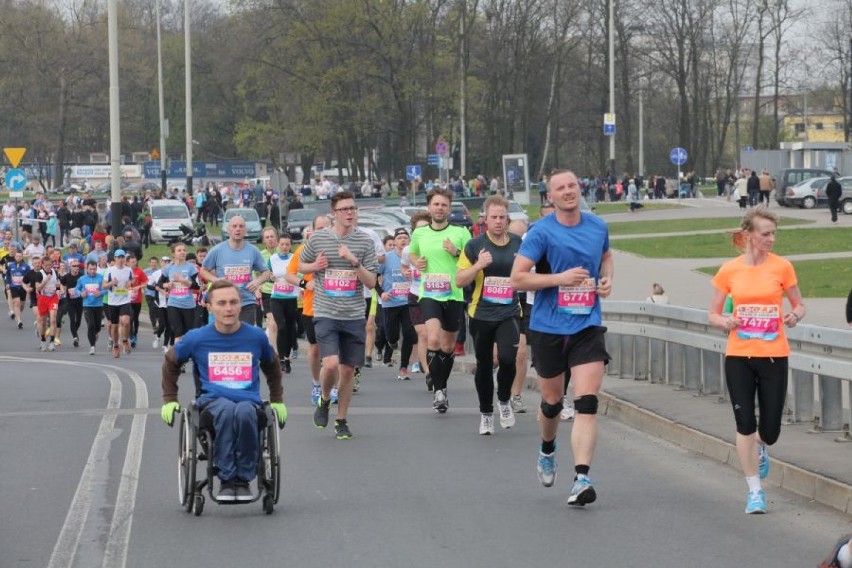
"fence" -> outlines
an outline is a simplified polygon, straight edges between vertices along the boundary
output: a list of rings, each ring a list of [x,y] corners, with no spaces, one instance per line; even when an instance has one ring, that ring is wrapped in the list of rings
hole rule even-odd
[[[672,385],[706,395],[716,395],[725,398],[727,394],[723,372],[723,358],[726,342],[725,334],[707,323],[707,311],[691,308],[636,302],[604,301],[604,323],[607,327],[607,348],[612,358],[607,370],[608,374],[623,378]],[[850,385],[852,381],[852,331],[801,324],[786,331],[791,350],[789,361],[790,373],[786,412],[787,421],[795,423],[813,422],[815,429],[827,432],[842,432],[845,438],[851,439]]]

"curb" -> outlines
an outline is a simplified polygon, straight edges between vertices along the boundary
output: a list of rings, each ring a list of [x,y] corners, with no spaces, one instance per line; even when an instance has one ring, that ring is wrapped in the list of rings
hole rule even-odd
[[[734,444],[669,419],[619,398],[603,390],[599,394],[600,402],[599,413],[641,431],[675,444],[695,453],[708,457],[739,471],[739,461]],[[846,514],[852,516],[852,486],[775,458],[771,458],[772,467],[767,481],[771,484]],[[455,362],[454,371],[468,373],[474,372],[476,362],[466,357]],[[535,374],[529,373],[526,388],[535,390]]]

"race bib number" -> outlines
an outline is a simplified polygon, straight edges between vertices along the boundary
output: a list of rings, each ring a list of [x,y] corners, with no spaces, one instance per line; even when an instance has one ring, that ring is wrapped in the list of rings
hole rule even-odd
[[[125,287],[117,287],[113,289],[113,295],[117,298],[122,298],[128,296],[129,292],[127,288]]]
[[[170,291],[170,295],[177,298],[187,297],[190,293],[190,288],[182,283],[173,282]]]
[[[354,270],[326,270],[323,280],[323,286],[325,291],[328,296],[341,297],[354,297],[356,294],[356,282],[357,278]]]
[[[588,278],[584,282],[577,286],[559,286],[558,293],[557,308],[559,312],[575,315],[586,315],[591,313],[594,307],[596,298],[596,283],[594,278]]]
[[[393,285],[391,295],[395,298],[402,298],[407,297],[409,292],[410,286],[407,282],[394,282]]]
[[[514,297],[514,290],[510,282],[510,278],[506,277],[486,276],[483,283],[482,296],[483,300],[493,303],[502,304],[511,304]]]
[[[235,284],[242,287],[249,283],[251,279],[251,267],[248,265],[228,265],[223,268],[223,277]]]
[[[17,274],[13,274],[12,277],[12,285],[16,287],[21,286],[23,283],[23,275]]]
[[[95,283],[85,284],[85,289],[87,294],[89,295],[93,295],[97,294],[100,290],[100,286]]]
[[[423,297],[440,299],[441,298],[448,298],[451,294],[452,290],[450,278],[450,274],[426,274],[423,278]]]
[[[284,278],[282,277],[276,279],[273,288],[271,296],[276,299],[291,299],[297,296],[296,288]]]
[[[131,288],[130,291],[130,299],[131,303],[139,303],[140,301],[140,290],[137,288]]]
[[[767,341],[772,341],[778,337],[781,322],[779,306],[774,305],[744,304],[736,306],[735,313],[740,322],[737,332],[738,337],[742,339],[755,339]]]
[[[208,380],[212,383],[222,387],[234,389],[248,389],[252,383],[252,354],[248,352],[218,353],[210,352],[208,356]]]
[[[73,299],[79,297],[79,294],[76,288],[68,288],[67,290],[67,294],[68,298]]]

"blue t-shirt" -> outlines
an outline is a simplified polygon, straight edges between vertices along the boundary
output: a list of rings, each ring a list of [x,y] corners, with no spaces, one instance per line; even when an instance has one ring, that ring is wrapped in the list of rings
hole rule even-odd
[[[276,356],[264,331],[257,327],[243,323],[234,334],[223,334],[216,330],[214,324],[209,324],[203,327],[191,330],[174,347],[177,362],[183,363],[191,359],[200,376],[201,394],[213,398],[223,397],[236,402],[243,401],[261,402],[260,389],[260,362],[272,360]]]
[[[395,249],[386,254],[384,264],[380,264],[380,273],[382,276],[382,289],[391,296],[390,300],[382,300],[382,306],[390,308],[404,306],[408,306],[408,295],[410,287],[410,282],[402,275],[402,264],[400,256],[396,253]]]
[[[70,263],[75,260],[76,260],[79,265],[83,268],[85,267],[85,257],[79,253],[69,253],[63,256],[62,260],[66,265],[66,266],[70,268]]]
[[[225,278],[236,284],[239,290],[242,306],[251,305],[257,303],[253,292],[247,291],[246,286],[252,281],[252,271],[263,272],[267,270],[267,265],[260,251],[252,244],[245,242],[241,249],[232,249],[227,240],[213,247],[205,258],[203,264],[204,268],[213,272],[220,278]]]
[[[23,282],[23,277],[32,269],[25,261],[19,264],[14,261],[7,262],[6,278],[8,286],[15,288],[19,288]]]
[[[559,223],[554,213],[533,224],[520,247],[519,254],[536,263],[536,272],[540,274],[556,274],[572,268],[584,267],[590,274],[589,282],[577,287],[554,287],[542,289],[536,292],[529,327],[536,331],[561,335],[571,335],[588,327],[601,325],[602,319],[600,301],[595,290],[595,285],[598,281],[602,257],[609,249],[608,229],[605,222],[593,214],[581,213],[581,222],[575,226],[568,227]]]
[[[185,309],[194,309],[196,305],[193,293],[189,285],[173,284],[168,296],[167,306]],[[166,277],[170,282],[174,282],[175,278],[195,282],[195,278],[198,273],[197,267],[191,263],[185,262],[181,264],[170,264],[162,269],[162,275]]]
[[[80,276],[77,282],[76,288],[81,297],[84,290],[88,293],[83,299],[82,303],[83,307],[102,307],[106,292],[103,287],[103,276],[99,274],[92,276],[85,274]],[[100,295],[94,295],[94,292],[98,292]]]

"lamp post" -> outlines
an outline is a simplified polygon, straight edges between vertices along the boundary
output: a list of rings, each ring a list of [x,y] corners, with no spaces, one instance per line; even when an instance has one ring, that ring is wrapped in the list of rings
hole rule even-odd
[[[117,6],[117,0],[108,0],[108,43],[109,65],[109,98],[110,120],[110,157],[111,171],[110,175],[111,183],[111,232],[113,236],[119,236],[121,229],[121,204],[120,135],[119,77]]]
[[[193,165],[192,161],[193,157],[192,115],[191,62],[190,8],[190,0],[185,0],[185,95],[186,138],[186,191],[191,197],[193,186]]]
[[[160,6],[160,0],[157,0],[156,7],[157,31],[158,74],[159,122],[160,120],[160,159],[161,187],[164,197],[167,189],[166,146],[167,128],[164,115],[164,97],[163,74],[162,52],[161,29]]]
[[[614,0],[608,0],[608,40],[609,80],[609,111],[613,116],[615,113],[615,61],[614,38]],[[609,164],[610,176],[617,178],[615,167],[616,167],[615,140],[615,135],[611,135],[609,142]]]

